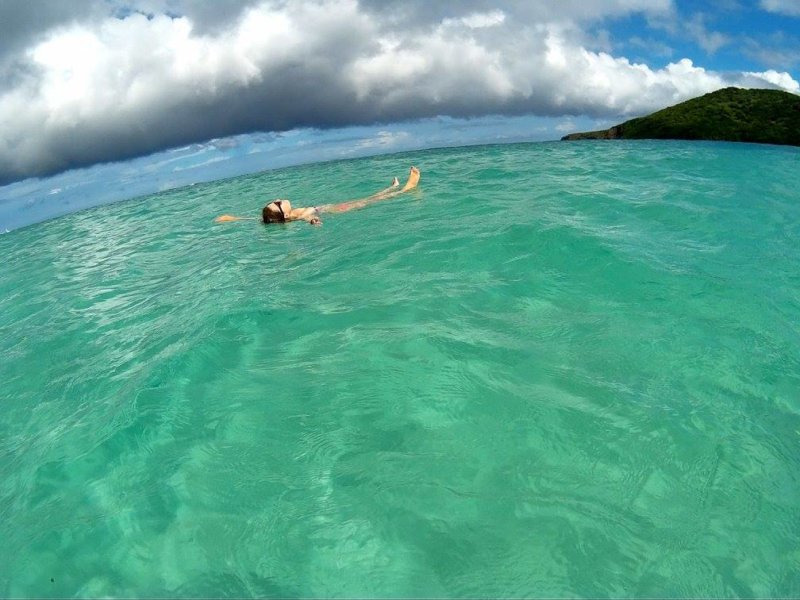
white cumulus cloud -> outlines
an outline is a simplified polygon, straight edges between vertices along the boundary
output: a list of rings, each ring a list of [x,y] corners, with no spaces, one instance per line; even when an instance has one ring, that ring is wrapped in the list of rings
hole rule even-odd
[[[800,83],[792,78],[787,72],[777,72],[774,70],[769,70],[764,72],[746,72],[743,74],[744,78],[752,77],[763,81],[775,87],[783,89],[791,92],[800,94]]]
[[[709,71],[684,58],[658,68],[585,47],[587,22],[636,13],[665,14],[674,8],[669,0],[611,0],[547,2],[469,0],[428,4],[412,0],[314,0],[208,3],[173,0],[133,0],[127,3],[84,0],[82,18],[64,20],[11,47],[0,56],[0,128],[0,183],[93,163],[130,157],[161,149],[253,131],[285,131],[300,127],[325,127],[396,122],[443,115],[466,117],[491,114],[558,116],[583,115],[600,119],[641,114],[729,85],[774,86],[798,93],[798,82],[785,72],[725,74]]]

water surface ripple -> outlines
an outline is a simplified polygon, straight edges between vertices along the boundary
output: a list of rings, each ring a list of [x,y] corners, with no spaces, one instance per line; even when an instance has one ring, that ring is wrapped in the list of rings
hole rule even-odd
[[[800,596],[800,155],[797,149],[716,143],[622,142],[528,144],[439,150],[291,168],[181,189],[72,215],[0,236],[0,399],[0,595],[5,596],[669,596]],[[220,212],[256,214],[266,198],[281,196],[312,204],[367,195],[413,164],[423,168],[422,188],[398,200],[327,218],[323,227],[211,223]]]

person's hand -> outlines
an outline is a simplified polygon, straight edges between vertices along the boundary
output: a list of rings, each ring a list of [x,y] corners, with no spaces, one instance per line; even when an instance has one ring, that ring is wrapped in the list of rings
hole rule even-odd
[[[309,220],[309,224],[317,226],[321,226],[322,225],[322,221],[317,217],[315,217]]]

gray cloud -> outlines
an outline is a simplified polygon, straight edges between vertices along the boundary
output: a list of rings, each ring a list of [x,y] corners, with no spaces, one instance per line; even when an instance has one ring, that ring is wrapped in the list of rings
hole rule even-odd
[[[12,0],[0,3],[0,62],[15,52],[22,50],[41,39],[45,33],[53,27],[73,20],[80,21],[85,20],[98,10],[98,3],[93,0],[75,0],[71,2],[56,1],[35,3]]]
[[[61,2],[45,3],[38,20],[26,4],[16,3],[15,21],[22,34],[2,48],[0,79],[0,183],[98,162],[127,158],[174,146],[252,131],[283,131],[298,127],[326,127],[394,122],[440,115],[467,117],[490,114],[586,115],[599,118],[644,112],[739,81],[758,82],[761,74],[733,75],[708,72],[683,59],[658,70],[595,50],[604,43],[588,33],[588,24],[631,13],[644,13],[654,18],[675,12],[669,0],[568,0],[558,3],[471,0],[429,3],[418,0],[343,0],[202,2],[197,0],[84,1],[66,13]],[[760,81],[791,88],[798,85],[788,74],[771,71]]]

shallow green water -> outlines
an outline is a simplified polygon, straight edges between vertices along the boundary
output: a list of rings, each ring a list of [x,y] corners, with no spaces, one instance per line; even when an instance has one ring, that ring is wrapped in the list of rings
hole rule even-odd
[[[797,149],[725,144],[622,142],[533,144],[441,150],[295,168],[193,187],[72,215],[0,236],[0,540],[0,596],[422,596],[799,596],[800,584],[800,153]],[[327,218],[323,227],[211,223],[217,213],[257,213],[266,197],[287,196],[300,205],[367,195],[414,162],[424,171],[421,189],[398,200]]]

